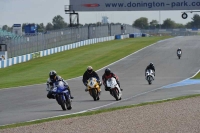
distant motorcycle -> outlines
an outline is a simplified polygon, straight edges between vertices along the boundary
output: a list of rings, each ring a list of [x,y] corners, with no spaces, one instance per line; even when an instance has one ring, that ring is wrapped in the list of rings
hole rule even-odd
[[[182,51],[177,51],[177,55],[180,60],[182,53]]]
[[[120,100],[121,100],[122,93],[120,88],[116,81],[116,79],[112,77],[113,78],[109,78],[106,82],[108,88],[110,88],[110,93],[117,101]]]
[[[71,102],[70,94],[69,93],[66,86],[63,85],[65,84],[61,81],[59,81],[55,83],[55,87],[51,90],[53,93],[53,95],[54,95],[57,102],[61,107],[63,110],[66,110],[66,107],[69,111],[70,110],[72,109]],[[46,90],[49,91],[50,91],[50,90]]]
[[[100,95],[100,87],[99,83],[98,83],[96,78],[94,77],[90,77],[92,78],[89,78],[87,82],[87,86],[89,93],[91,96],[92,98],[93,96],[94,101],[96,101],[100,99],[99,97]]]
[[[152,82],[154,79],[154,71],[152,70],[147,70],[146,73],[146,80],[148,81],[149,85],[153,83]]]

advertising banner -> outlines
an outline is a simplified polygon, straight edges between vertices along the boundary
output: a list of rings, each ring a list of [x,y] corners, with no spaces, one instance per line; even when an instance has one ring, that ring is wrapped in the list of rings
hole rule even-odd
[[[200,10],[200,0],[70,0],[70,3],[72,10],[79,11],[147,11],[166,10]]]

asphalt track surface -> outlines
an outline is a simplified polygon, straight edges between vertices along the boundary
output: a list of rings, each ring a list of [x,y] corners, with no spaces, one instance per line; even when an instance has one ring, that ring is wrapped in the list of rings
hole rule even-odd
[[[72,103],[72,110],[68,111],[62,111],[61,107],[57,104],[56,100],[47,98],[45,88],[46,88],[45,84],[23,87],[7,89],[0,90],[0,125],[3,125],[40,119],[49,117],[87,111],[91,109],[107,108],[117,106],[121,106],[140,103],[148,101],[160,100],[184,95],[192,94],[196,94],[200,92],[199,85],[195,85],[180,87],[170,88],[166,89],[162,89],[163,86],[171,84],[183,80],[192,76],[199,70],[200,66],[200,43],[199,45],[200,40],[199,36],[191,36],[189,37],[178,37],[171,39],[159,42],[138,52],[127,57],[117,62],[110,65],[111,70],[116,73],[119,77],[121,85],[124,90],[122,96],[122,100],[118,102],[107,92],[106,92],[102,86],[102,93],[99,101],[93,101],[92,97],[88,93],[84,91],[85,88],[82,83],[82,77],[75,78],[67,81],[72,89],[72,93],[75,98]],[[151,62],[153,62],[156,68],[156,78],[152,85],[148,85],[148,84],[144,77],[146,66]],[[182,48],[183,54],[180,60],[176,57],[176,50],[178,47]],[[103,75],[104,69],[97,71],[100,77]]]

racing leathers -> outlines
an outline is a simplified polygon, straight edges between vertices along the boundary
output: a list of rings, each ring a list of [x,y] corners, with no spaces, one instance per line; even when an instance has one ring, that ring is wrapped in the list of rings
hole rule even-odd
[[[70,95],[71,99],[73,99],[73,96],[71,94],[70,88],[67,82],[65,81],[64,80],[61,76],[57,75],[54,80],[50,80],[50,78],[47,79],[47,83],[45,84],[47,84],[47,88],[49,91],[47,95],[48,98],[51,99],[55,99],[54,95],[52,91],[52,89],[55,87],[55,83],[59,81],[62,81],[68,90]]]
[[[181,49],[177,49],[177,54],[178,56],[178,52],[181,51],[182,54],[182,50]]]
[[[109,91],[110,88],[107,87],[106,81],[110,78],[114,77],[115,78],[117,83],[119,86],[122,92],[123,89],[120,87],[120,84],[118,76],[111,72],[109,75],[107,75],[104,73],[102,77],[102,80],[105,87],[105,91]]]
[[[146,71],[149,70],[153,70],[154,72],[154,77],[155,75],[155,69],[154,65],[148,65],[145,70],[145,77],[146,75]]]
[[[83,75],[83,79],[82,80],[83,84],[87,87],[87,80],[92,77],[95,77],[96,78],[98,83],[101,85],[99,76],[98,75],[95,71],[93,71],[90,73],[87,72],[89,71],[85,71]]]

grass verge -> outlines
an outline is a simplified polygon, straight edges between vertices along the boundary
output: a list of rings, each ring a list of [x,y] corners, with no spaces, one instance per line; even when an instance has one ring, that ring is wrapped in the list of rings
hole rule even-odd
[[[49,70],[56,70],[58,74],[62,76],[64,79],[68,79],[76,77],[82,75],[88,65],[91,65],[96,70],[101,68],[126,56],[142,48],[161,40],[166,39],[171,37],[169,36],[163,36],[161,37],[156,37],[132,38],[121,40],[116,40],[100,43],[94,45],[90,45],[58,53],[40,58],[37,58],[33,60],[8,67],[0,69],[0,75],[4,75],[3,76],[0,81],[0,89],[5,88],[13,87],[22,86],[45,83],[48,77]]]
[[[191,79],[200,79],[200,71],[196,76]]]
[[[98,114],[106,112],[108,112],[124,109],[136,107],[148,105],[157,104],[167,102],[178,100],[181,100],[189,98],[198,97],[200,96],[200,94],[195,94],[193,95],[183,96],[175,98],[164,100],[151,102],[147,102],[134,105],[125,106],[117,107],[106,109],[102,109],[100,110],[87,112],[79,114],[75,114],[71,115],[58,117],[46,119],[33,121],[31,122],[26,122],[13,124],[4,126],[0,126],[0,129],[15,128],[15,127],[26,126],[36,124],[38,124],[51,121],[66,119],[76,117],[86,116]]]

